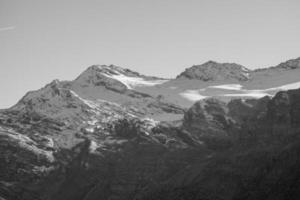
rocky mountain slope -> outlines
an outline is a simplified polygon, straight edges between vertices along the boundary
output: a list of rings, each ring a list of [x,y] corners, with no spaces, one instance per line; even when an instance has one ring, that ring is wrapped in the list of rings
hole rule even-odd
[[[250,78],[249,74],[250,70],[240,65],[233,63],[218,63],[213,61],[209,61],[201,65],[196,65],[186,69],[186,70],[179,75],[178,74],[177,79],[185,78],[190,79],[195,79],[205,81],[246,81],[250,79]]]
[[[222,64],[211,62],[189,68],[175,79],[170,80],[142,75],[136,72],[116,66],[96,65],[90,67],[71,82],[55,80],[39,90],[28,92],[14,107],[0,111],[0,199],[9,200],[87,200],[178,199],[192,200],[197,199],[299,199],[299,147],[298,134],[300,130],[300,90],[287,90],[298,87],[300,69],[299,68],[300,59],[294,59],[271,68],[251,71],[237,64]],[[204,96],[202,100],[196,101],[200,94]],[[258,98],[257,92],[266,97]]]

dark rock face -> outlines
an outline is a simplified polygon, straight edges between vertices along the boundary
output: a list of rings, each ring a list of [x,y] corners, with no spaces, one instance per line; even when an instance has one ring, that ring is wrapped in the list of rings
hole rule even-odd
[[[187,169],[181,171],[164,184],[153,189],[153,191],[144,195],[143,199],[150,200],[154,199],[173,200],[186,199],[190,200],[199,199],[270,199],[299,199],[300,165],[299,110],[300,90],[292,90],[284,92],[280,92],[272,99],[266,98],[244,102],[240,100],[235,100],[227,104],[229,112],[218,112],[229,116],[240,125],[235,128],[239,129],[239,135],[234,135],[231,137],[236,137],[230,148],[226,149],[207,160],[207,162],[195,162]],[[200,115],[200,120],[196,120],[195,123],[205,123],[207,120]],[[200,113],[206,112],[200,109]],[[205,117],[210,119],[210,115]],[[236,112],[240,109],[240,113]],[[223,106],[218,105],[219,108]]]
[[[153,192],[145,195],[142,199],[153,200],[151,199],[171,200],[188,199],[186,200],[203,199],[247,199],[252,200],[259,199],[292,199],[294,200],[299,199],[299,184],[300,178],[299,163],[300,165],[299,155],[300,151],[299,146],[299,137],[295,135],[296,142],[289,141],[289,144],[281,142],[278,146],[252,147],[246,150],[238,148],[232,149],[235,151],[227,151],[217,157],[211,159],[206,163],[195,163],[189,168],[164,184],[156,187]],[[183,179],[188,180],[183,183]]]
[[[163,127],[154,126],[152,121],[145,121],[135,118],[124,118],[111,122],[105,130],[96,128],[91,131],[84,128],[71,133],[72,128],[67,125],[40,115],[36,113],[23,113],[26,111],[9,110],[1,114],[0,135],[0,148],[3,153],[0,157],[0,178],[1,182],[0,189],[0,197],[8,200],[20,199],[24,200],[39,199],[130,199],[150,186],[161,182],[186,165],[189,161],[193,152],[187,147],[197,145],[193,138],[188,135],[181,134],[176,128],[173,130],[167,126]],[[73,141],[75,144],[64,144]],[[199,155],[206,153],[201,151]],[[25,118],[29,120],[19,120]]]
[[[204,135],[209,136],[226,136],[229,130],[232,123],[233,123],[232,119],[228,115],[228,109],[225,103],[219,100],[215,99],[209,99],[201,101],[194,104],[186,113],[184,117],[183,125],[185,129],[196,134],[199,134],[200,137]]]
[[[268,120],[269,120],[272,125],[273,131],[280,132],[290,132],[298,131],[300,126],[300,104],[299,100],[300,94],[300,90],[292,90],[288,91],[285,91],[277,93],[277,94],[273,99],[269,106]]]
[[[201,65],[196,65],[186,69],[186,70],[176,77],[179,78],[196,79],[204,81],[224,81],[228,80],[233,81],[244,81],[249,80],[248,72],[250,72],[251,71],[242,66],[234,63],[218,63],[213,61],[209,61]]]

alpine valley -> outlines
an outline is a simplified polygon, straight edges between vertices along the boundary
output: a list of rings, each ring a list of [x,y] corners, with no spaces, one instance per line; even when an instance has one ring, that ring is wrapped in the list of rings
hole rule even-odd
[[[174,79],[169,79],[147,76],[131,70],[112,65],[95,65],[88,68],[72,81],[63,81],[55,80],[38,90],[29,92],[14,106],[0,111],[0,200],[296,200],[300,198],[300,57],[282,63],[276,66],[262,69],[252,70],[236,63],[219,63],[212,61],[187,68]]]

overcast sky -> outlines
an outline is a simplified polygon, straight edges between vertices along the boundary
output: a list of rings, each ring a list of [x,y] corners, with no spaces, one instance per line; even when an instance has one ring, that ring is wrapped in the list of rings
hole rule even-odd
[[[173,77],[191,65],[213,60],[220,62],[234,62],[239,63],[249,68],[265,67],[277,64],[288,59],[300,57],[300,0],[294,0],[146,0],[97,0],[93,1],[85,0],[0,0],[0,109],[14,104],[29,90],[37,89],[54,79],[71,80],[92,64],[113,64],[132,69],[145,74],[166,77]]]

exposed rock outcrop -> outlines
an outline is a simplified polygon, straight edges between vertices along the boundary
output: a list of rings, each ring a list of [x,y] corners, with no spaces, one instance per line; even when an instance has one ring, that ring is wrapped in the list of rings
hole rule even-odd
[[[187,69],[179,75],[178,74],[177,79],[179,78],[196,79],[204,81],[246,81],[250,79],[249,74],[250,70],[240,65],[233,63],[218,63],[213,61],[209,61],[201,65],[195,65]]]

